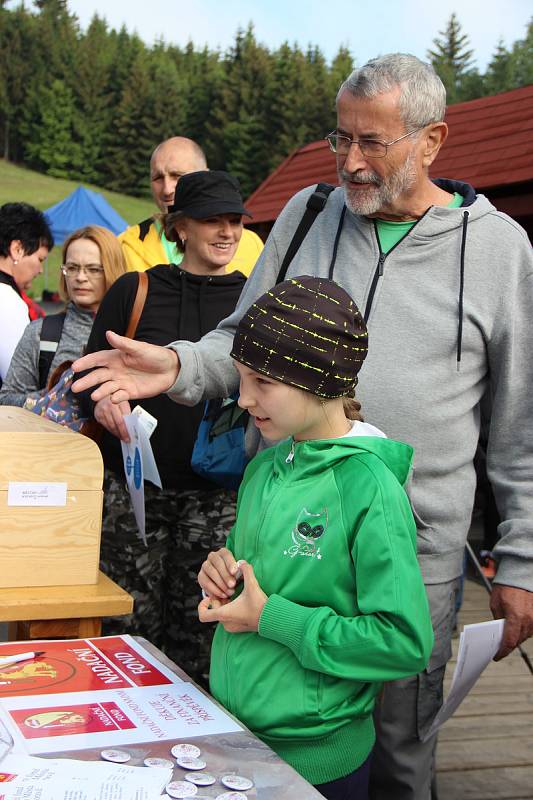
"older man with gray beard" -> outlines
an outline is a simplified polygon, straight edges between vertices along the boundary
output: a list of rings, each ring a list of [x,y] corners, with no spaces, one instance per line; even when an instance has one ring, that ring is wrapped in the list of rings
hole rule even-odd
[[[376,719],[377,736],[370,791],[373,800],[430,800],[436,738],[422,741],[442,701],[443,674],[450,655],[455,599],[475,490],[473,459],[479,435],[481,399],[491,397],[488,468],[502,520],[496,553],[499,564],[492,596],[492,613],[507,620],[499,659],[533,634],[533,457],[531,452],[533,409],[533,360],[529,351],[533,337],[533,257],[525,231],[465,182],[429,179],[428,171],[446,137],[444,86],[431,67],[412,56],[396,54],[376,58],[350,75],[338,92],[338,128],[327,137],[336,157],[341,186],[332,193],[290,265],[287,277],[307,274],[332,277],[350,293],[363,311],[369,330],[369,355],[360,374],[359,395],[367,421],[415,447],[415,466],[409,490],[418,533],[418,556],[430,603],[436,643],[426,670],[413,678],[386,685]],[[166,392],[177,402],[196,403],[203,397],[227,396],[237,389],[238,379],[229,355],[236,324],[246,309],[276,282],[280,266],[314,186],[294,196],[276,222],[261,257],[244,290],[235,313],[198,343],[177,342],[164,349],[108,335],[116,350],[89,356],[77,363],[77,369],[101,367],[79,382],[81,388],[101,384],[92,397],[111,396],[114,402]]]

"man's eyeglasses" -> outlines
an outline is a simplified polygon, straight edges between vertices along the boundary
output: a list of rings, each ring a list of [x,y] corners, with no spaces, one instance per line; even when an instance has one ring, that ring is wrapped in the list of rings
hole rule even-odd
[[[73,263],[68,263],[60,267],[61,271],[65,277],[74,278],[82,271],[91,279],[95,279],[103,275],[104,271],[103,266],[94,264],[84,265],[80,265]]]
[[[330,148],[334,153],[342,155],[347,155],[352,145],[357,144],[363,156],[370,158],[382,158],[386,156],[388,148],[394,144],[412,135],[423,128],[419,128],[405,134],[390,142],[386,142],[371,139],[353,140],[347,136],[333,131],[325,137],[329,144]]]

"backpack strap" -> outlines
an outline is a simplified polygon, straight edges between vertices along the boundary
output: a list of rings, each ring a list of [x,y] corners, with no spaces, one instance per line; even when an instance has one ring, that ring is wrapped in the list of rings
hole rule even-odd
[[[154,222],[153,216],[145,220],[144,220],[139,223],[139,237],[140,241],[144,241],[149,232],[151,226]]]
[[[306,209],[288,247],[279,272],[277,277],[276,284],[282,282],[285,278],[287,270],[318,214],[322,212],[327,202],[329,195],[336,187],[326,183],[318,183],[315,190],[309,197],[306,205]]]
[[[127,329],[125,335],[128,338],[133,339],[135,335],[139,320],[145,304],[148,290],[148,277],[145,272],[138,272],[138,286]]]
[[[66,316],[66,312],[46,316],[43,320],[40,336],[39,349],[38,369],[39,381],[39,389],[46,388],[47,382],[48,374],[61,337]]]

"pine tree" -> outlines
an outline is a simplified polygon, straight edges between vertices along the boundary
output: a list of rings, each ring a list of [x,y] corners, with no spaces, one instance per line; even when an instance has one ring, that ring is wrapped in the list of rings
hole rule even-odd
[[[445,30],[438,33],[440,37],[433,40],[434,49],[428,51],[428,57],[446,87],[448,104],[452,104],[471,98],[467,95],[473,91],[467,88],[469,84],[465,81],[468,75],[472,84],[476,71],[473,66],[473,50],[469,48],[469,37],[463,33],[457,16],[453,12]]]
[[[63,81],[57,79],[52,82],[51,88],[43,87],[34,97],[36,113],[33,123],[29,123],[26,132],[26,157],[30,165],[54,177],[68,178],[80,169],[81,157],[81,148],[74,138],[75,103],[73,93]]]
[[[354,68],[354,63],[353,58],[349,50],[345,47],[341,46],[333,60],[329,72],[329,79],[331,90],[335,97],[341,85],[351,73]]]
[[[485,93],[490,95],[506,91],[515,87],[514,78],[515,65],[512,53],[508,51],[505,47],[502,39],[500,39],[484,76],[484,85]]]
[[[533,17],[527,26],[525,38],[516,42],[513,47],[512,52],[515,87],[525,86],[533,84]]]
[[[2,98],[0,105],[0,129],[2,137],[3,158],[16,160],[23,160],[25,142],[21,127],[26,117],[26,109],[34,113],[28,100],[34,71],[33,55],[35,38],[38,34],[36,19],[26,11],[22,5],[12,11],[0,10],[0,90]]]
[[[81,160],[79,172],[71,177],[98,184],[103,180],[104,174],[103,153],[105,132],[110,126],[112,111],[110,107],[109,86],[111,68],[114,50],[108,31],[106,22],[95,14],[92,19],[85,34],[81,36],[78,45],[75,72],[71,77],[71,87],[75,95],[76,113],[74,122],[75,136],[80,145],[81,153]]]
[[[208,134],[206,152],[211,168],[226,168],[239,178],[245,195],[252,191],[268,173],[270,143],[265,136],[265,117],[267,112],[264,99],[268,73],[273,59],[267,49],[256,41],[252,24],[244,31],[238,29],[234,45],[223,59],[223,75],[214,98],[214,108],[206,127]]]
[[[107,183],[111,189],[136,196],[149,195],[149,179],[147,166],[154,144],[150,121],[147,117],[146,110],[150,103],[151,91],[151,79],[147,52],[141,52],[135,60],[112,122],[112,134],[110,131],[110,142],[107,152],[107,172],[109,177]]]
[[[170,58],[165,46],[161,43],[154,48],[150,56],[150,90],[146,108],[144,112],[147,125],[147,134],[150,136],[153,148],[160,142],[175,135],[181,135],[185,127],[187,90],[185,76],[178,71],[174,60]]]

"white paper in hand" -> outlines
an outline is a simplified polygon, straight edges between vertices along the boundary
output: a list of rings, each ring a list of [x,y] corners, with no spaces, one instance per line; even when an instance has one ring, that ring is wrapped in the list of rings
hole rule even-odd
[[[132,415],[124,415],[124,421],[128,430],[130,440],[129,444],[121,441],[125,475],[131,498],[133,509],[139,532],[146,545],[145,522],[144,479],[148,479],[161,489],[161,482],[147,432],[140,421],[138,416]]]
[[[426,741],[437,732],[438,728],[452,716],[498,651],[502,639],[505,620],[499,619],[465,626],[461,635],[457,662],[448,696],[422,741]]]

